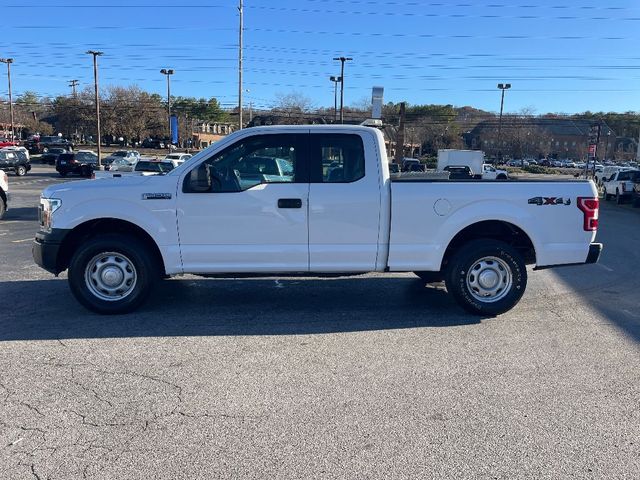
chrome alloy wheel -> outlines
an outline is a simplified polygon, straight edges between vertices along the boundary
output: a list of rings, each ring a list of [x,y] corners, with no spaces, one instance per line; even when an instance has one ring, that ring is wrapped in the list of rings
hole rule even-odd
[[[88,263],[85,269],[85,283],[90,292],[98,298],[107,301],[114,301],[121,300],[129,295],[135,287],[137,282],[137,273],[134,265],[131,260],[121,253],[113,252],[102,252],[93,257]]]
[[[505,297],[511,289],[513,282],[513,278],[510,266],[504,261],[496,257],[491,256],[481,258],[474,263],[469,270],[466,277],[466,285],[469,292],[474,298],[482,302],[489,303],[495,302]]]

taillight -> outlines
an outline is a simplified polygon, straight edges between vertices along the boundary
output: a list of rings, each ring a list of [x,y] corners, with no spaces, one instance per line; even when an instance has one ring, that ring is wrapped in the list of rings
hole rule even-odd
[[[596,231],[598,226],[599,200],[597,197],[577,197],[577,205],[584,215],[583,229],[586,231]]]

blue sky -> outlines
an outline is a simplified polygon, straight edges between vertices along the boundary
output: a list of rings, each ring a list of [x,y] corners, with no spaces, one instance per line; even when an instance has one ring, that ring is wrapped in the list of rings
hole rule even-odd
[[[244,75],[245,101],[263,108],[272,106],[278,93],[300,92],[311,99],[315,107],[333,106],[333,86],[328,76],[339,74],[339,64],[331,58],[342,55],[353,57],[345,71],[345,105],[370,98],[372,85],[385,87],[384,101],[467,105],[492,111],[499,110],[499,81],[513,84],[505,98],[505,112],[531,107],[537,112],[640,111],[640,3],[636,0],[515,0],[406,1],[351,0],[245,0]],[[3,0],[4,23],[0,57],[13,57],[12,74],[14,94],[30,90],[42,95],[70,94],[68,80],[79,79],[81,88],[93,85],[92,58],[84,53],[89,48],[105,51],[99,60],[101,85],[137,85],[146,90],[166,95],[166,78],[158,70],[173,67],[172,95],[217,97],[225,107],[237,104],[238,1],[221,0],[187,1],[58,0],[40,1],[24,6],[15,0]],[[6,77],[0,75],[0,95],[7,95]]]

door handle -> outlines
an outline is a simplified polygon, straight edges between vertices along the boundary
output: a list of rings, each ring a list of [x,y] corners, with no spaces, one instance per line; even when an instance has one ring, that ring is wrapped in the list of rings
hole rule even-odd
[[[302,208],[302,201],[301,199],[291,198],[285,198],[283,199],[278,199],[278,208]]]

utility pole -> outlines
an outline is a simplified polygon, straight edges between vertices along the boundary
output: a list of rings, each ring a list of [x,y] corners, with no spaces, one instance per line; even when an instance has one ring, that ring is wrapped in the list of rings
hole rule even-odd
[[[397,132],[397,136],[395,158],[395,163],[402,164],[402,160],[404,156],[404,150],[405,128],[405,116],[406,106],[405,102],[400,102],[400,114],[399,127]]]
[[[239,129],[241,130],[243,127],[243,0],[239,0],[239,4],[238,8],[239,14],[239,41],[238,64],[238,101],[239,123]]]
[[[171,153],[172,133],[171,121],[170,98],[170,75],[174,74],[174,69],[164,69],[164,68],[160,70],[160,73],[166,75],[167,81],[167,114],[168,122],[169,140],[167,148]]]
[[[8,87],[9,100],[10,108],[11,135],[11,141],[13,141],[15,137],[14,126],[14,118],[12,98],[11,77],[10,66],[13,62],[13,58],[0,58],[0,63],[7,63]]]
[[[76,87],[78,84],[78,79],[74,79],[69,81],[69,85],[72,89],[72,95],[74,99],[75,103],[74,108],[77,112],[78,107],[77,102],[77,94]],[[77,122],[76,122],[74,139],[77,143],[78,141],[78,133]]]
[[[94,79],[95,98],[96,110],[96,116],[97,138],[97,170],[103,170],[104,166],[103,168],[101,161],[101,141],[99,97],[98,76],[97,57],[104,53],[100,51],[96,51],[90,50],[85,53],[93,55]]]
[[[337,120],[337,84],[342,81],[342,77],[336,76],[330,76],[330,82],[331,80],[334,84],[334,124]]]
[[[340,124],[344,123],[344,66],[345,62],[353,60],[354,58],[341,56],[342,57],[334,57],[333,60],[339,60],[341,63],[341,70],[340,81],[341,85],[340,104]]]
[[[497,88],[501,90],[501,100],[499,120],[498,140],[499,156],[499,161],[503,160],[502,159],[502,155],[501,134],[502,118],[503,114],[504,96],[505,90],[511,88],[511,84],[507,83],[506,84],[498,83]]]
[[[69,81],[69,85],[72,89],[72,94],[73,98],[77,98],[77,94],[76,87],[77,87],[79,83],[78,80],[74,79]]]

